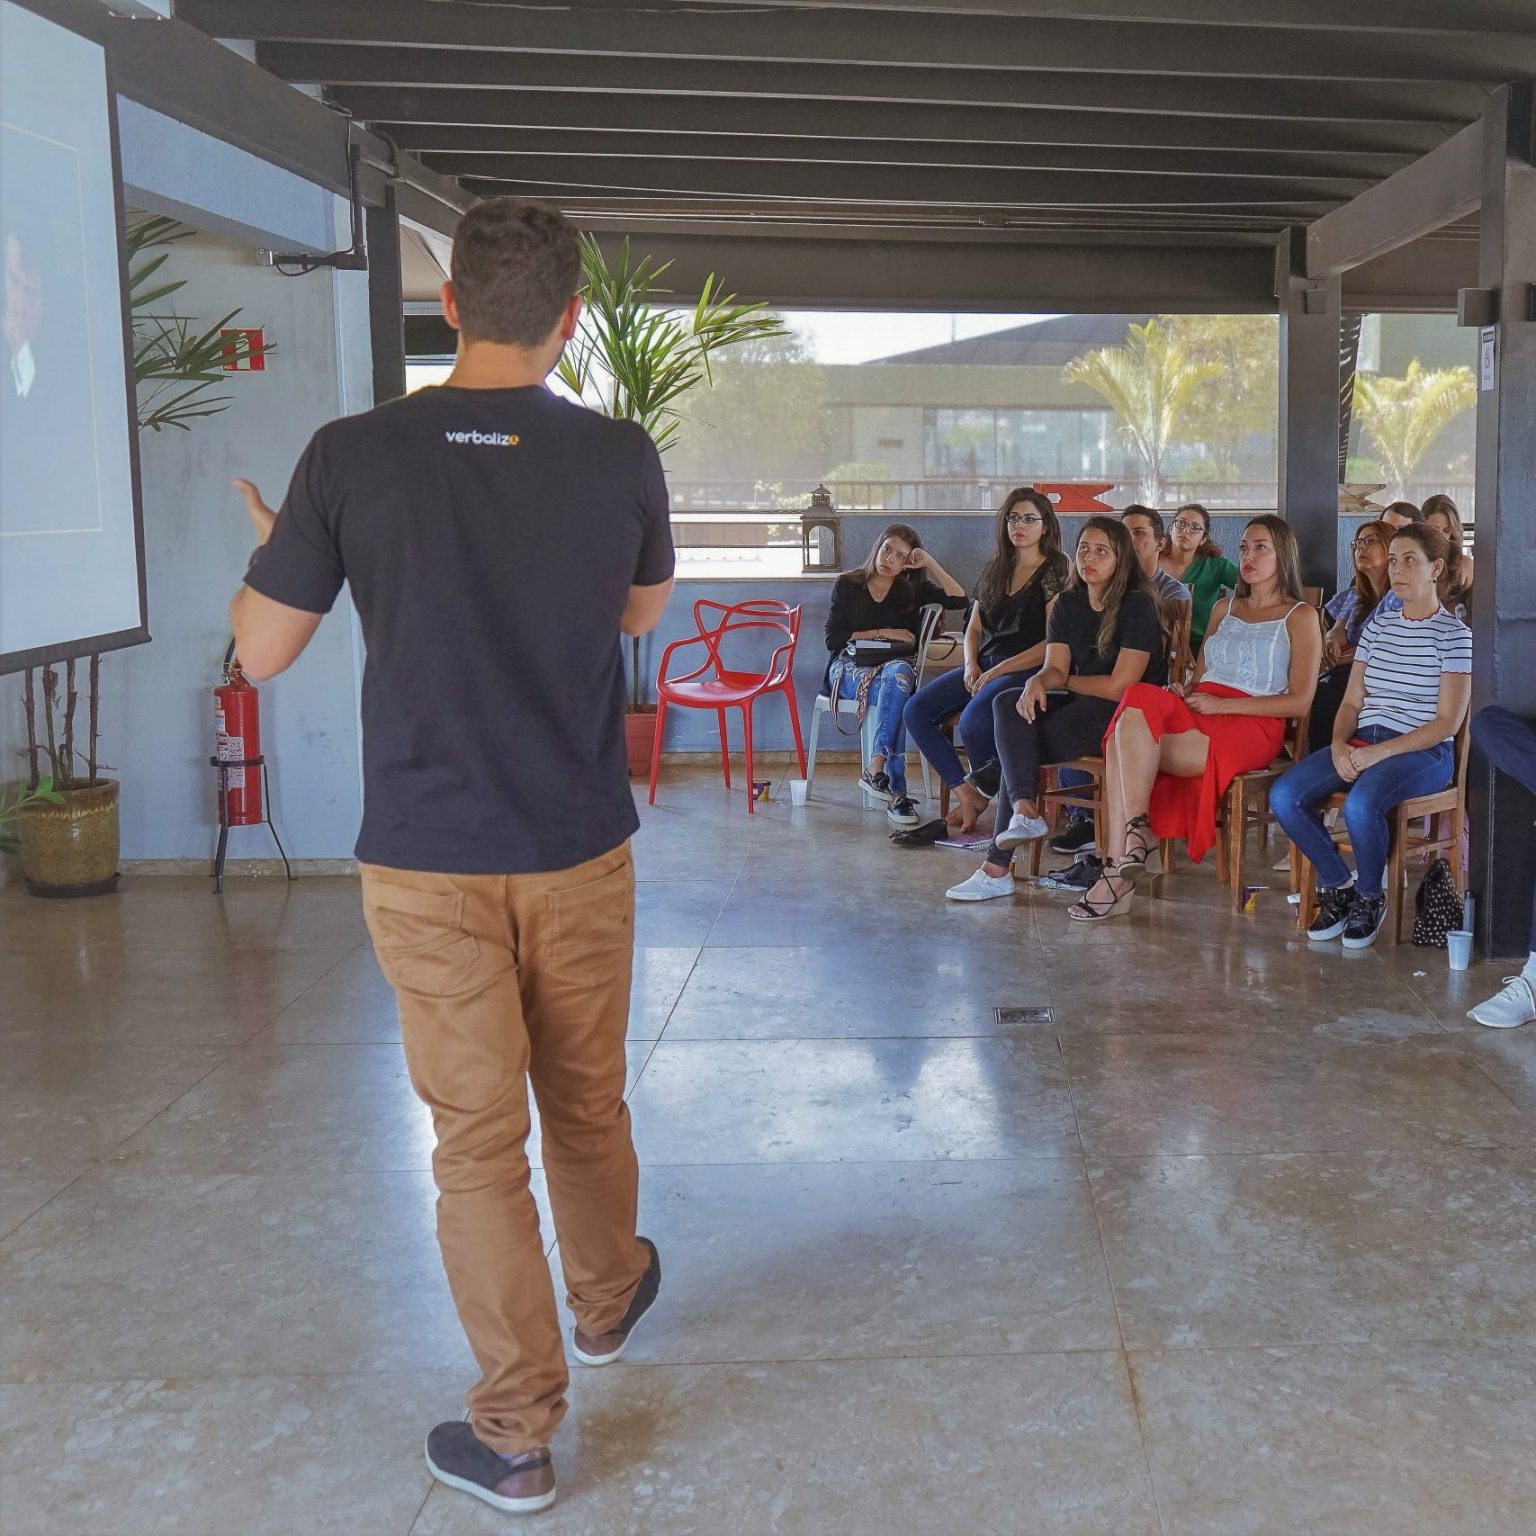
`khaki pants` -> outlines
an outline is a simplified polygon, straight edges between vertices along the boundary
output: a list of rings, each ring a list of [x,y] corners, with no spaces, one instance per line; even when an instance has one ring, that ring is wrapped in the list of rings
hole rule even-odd
[[[638,1172],[625,1100],[625,1052],[634,927],[634,873],[628,844],[595,860],[550,875],[458,876],[362,866],[364,912],[381,966],[397,994],[407,1061],[414,1088],[434,1114],[439,1242],[455,1304],[483,1377],[467,1398],[473,1424],[481,1440],[506,1455],[546,1445],[566,1412],[567,1367],[526,1155],[530,1079],[540,1112],[544,1164],[570,1306],[582,1331],[597,1336],[617,1326],[646,1269],[649,1256],[635,1235]]]

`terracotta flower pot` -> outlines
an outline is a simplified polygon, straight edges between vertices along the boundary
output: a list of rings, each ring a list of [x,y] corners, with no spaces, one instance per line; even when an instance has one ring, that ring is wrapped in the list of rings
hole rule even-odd
[[[631,777],[648,778],[654,745],[657,717],[656,710],[652,707],[638,712],[627,712],[625,716],[625,732],[628,772]]]
[[[93,785],[61,790],[65,804],[35,803],[23,809],[19,821],[22,868],[29,890],[44,897],[73,897],[109,893],[118,882],[119,832],[119,784],[115,781],[103,780]]]

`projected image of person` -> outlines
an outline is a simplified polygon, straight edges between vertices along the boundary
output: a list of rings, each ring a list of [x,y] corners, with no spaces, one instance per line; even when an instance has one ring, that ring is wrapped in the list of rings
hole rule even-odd
[[[14,534],[99,530],[102,519],[97,473],[97,418],[80,227],[80,206],[74,154],[64,147],[9,128],[3,135],[4,177],[0,184],[0,437],[0,530]]]

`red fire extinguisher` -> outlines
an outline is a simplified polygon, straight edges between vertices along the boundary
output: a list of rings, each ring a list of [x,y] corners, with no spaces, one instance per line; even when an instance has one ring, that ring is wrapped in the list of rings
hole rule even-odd
[[[219,763],[252,764],[261,758],[258,690],[245,678],[232,647],[226,655],[223,684],[214,690],[214,712],[216,735],[216,756]],[[219,806],[222,826],[255,826],[263,822],[261,781],[257,767],[232,767],[220,773],[220,779],[228,784]]]

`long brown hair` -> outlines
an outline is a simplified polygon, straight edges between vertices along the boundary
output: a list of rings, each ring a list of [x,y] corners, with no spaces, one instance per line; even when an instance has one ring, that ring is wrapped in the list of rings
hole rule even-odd
[[[1009,514],[1022,502],[1038,512],[1042,520],[1040,547],[1042,564],[1030,580],[1041,582],[1048,596],[1060,591],[1069,578],[1070,564],[1063,550],[1060,525],[1055,509],[1046,495],[1032,487],[1019,487],[1010,492],[996,514],[994,529],[994,547],[982,570],[976,586],[976,598],[984,615],[1000,608],[1011,591],[1016,555],[1008,527]]]
[[[868,557],[861,567],[842,573],[849,579],[866,585],[877,573],[877,562],[880,550],[888,538],[897,537],[914,549],[924,548],[921,537],[915,529],[903,523],[893,523],[886,526],[875,540]],[[924,572],[904,568],[892,581],[892,591],[902,585],[914,595],[924,578]]]
[[[1114,640],[1125,600],[1133,591],[1149,592],[1149,586],[1140,566],[1130,535],[1119,519],[1101,514],[1089,517],[1079,532],[1078,543],[1090,530],[1105,534],[1115,553],[1115,570],[1103,592],[1103,607],[1095,645],[1101,654],[1107,653]],[[1070,589],[1087,593],[1089,587],[1073,559]]]
[[[1398,500],[1391,503],[1384,509],[1384,513],[1389,513],[1404,517],[1411,523],[1417,523],[1423,520],[1424,513],[1418,505],[1406,500]]]
[[[1299,546],[1293,530],[1284,520],[1273,514],[1262,514],[1249,519],[1244,531],[1257,526],[1267,531],[1273,540],[1277,559],[1276,582],[1276,597],[1285,597],[1294,602],[1305,601],[1299,553]],[[1240,574],[1234,588],[1235,600],[1250,597],[1252,588]]]
[[[1471,583],[1465,576],[1465,531],[1454,501],[1448,495],[1436,494],[1426,500],[1422,507],[1426,526],[1435,527],[1427,520],[1435,514],[1444,517],[1450,525],[1449,544],[1446,568],[1438,585],[1442,600],[1449,608],[1470,601]]]
[[[1191,559],[1212,558],[1222,557],[1223,552],[1222,547],[1214,541],[1211,535],[1211,521],[1209,512],[1202,504],[1191,502],[1178,508],[1175,517],[1188,513],[1198,514],[1205,531],[1205,537]]]
[[[1382,587],[1378,592],[1372,589],[1365,575],[1356,561],[1352,584],[1356,597],[1355,615],[1361,622],[1369,616],[1390,587],[1384,564],[1382,572]],[[1354,535],[1357,541],[1363,534],[1370,534],[1382,545],[1384,555],[1389,552],[1391,539],[1401,530],[1381,519],[1361,524]]]

